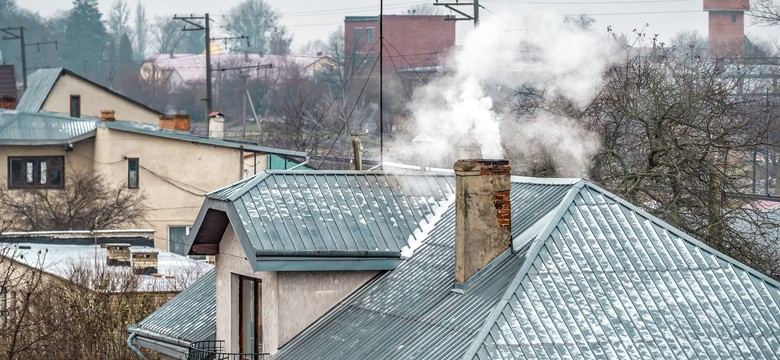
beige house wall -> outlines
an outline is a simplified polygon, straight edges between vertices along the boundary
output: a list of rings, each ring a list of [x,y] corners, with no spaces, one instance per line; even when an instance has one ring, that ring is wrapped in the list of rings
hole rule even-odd
[[[159,114],[100,87],[67,74],[59,78],[42,106],[42,111],[70,114],[70,95],[79,95],[81,104],[81,116],[100,117],[100,111],[104,109],[114,109],[116,119],[135,121],[158,125],[159,119]]]
[[[155,247],[168,250],[168,226],[192,226],[204,199],[205,194],[243,178],[242,161],[242,154],[240,150],[115,130],[110,130],[104,127],[98,129],[95,157],[98,161],[94,163],[94,171],[103,175],[114,184],[127,184],[128,168],[127,158],[139,158],[139,190],[146,192],[149,210],[146,217],[149,227],[155,230]],[[265,155],[258,155],[263,171],[265,166]]]
[[[232,226],[229,225],[220,243],[219,253],[216,257],[217,287],[217,330],[216,339],[225,341],[225,352],[239,352],[239,319],[238,315],[239,275],[262,280],[262,311],[263,345],[266,352],[273,354],[293,337],[358,288],[378,274],[378,271],[283,272],[254,272],[245,258],[245,253],[239,242]]]
[[[65,156],[65,180],[77,170],[101,175],[113,185],[127,186],[128,174],[128,158],[139,158],[139,189],[129,189],[129,191],[143,191],[147,196],[147,206],[146,221],[137,227],[155,229],[155,247],[165,250],[169,250],[168,235],[169,226],[192,226],[204,199],[204,194],[244,178],[246,169],[248,175],[254,175],[253,158],[244,159],[241,150],[109,129],[102,125],[97,130],[97,137],[76,142],[72,151],[66,152],[64,145],[30,146],[0,146],[0,183],[3,190],[8,190],[8,156]],[[266,167],[266,154],[257,154],[257,172],[263,172]]]

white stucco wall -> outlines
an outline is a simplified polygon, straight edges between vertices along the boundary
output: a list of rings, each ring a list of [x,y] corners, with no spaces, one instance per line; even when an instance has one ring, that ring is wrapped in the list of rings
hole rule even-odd
[[[355,290],[378,274],[378,271],[285,272],[253,272],[239,243],[233,228],[229,225],[220,243],[219,253],[216,257],[217,285],[217,339],[224,340],[228,352],[239,352],[238,281],[239,275],[262,279],[262,293],[263,343],[266,351],[273,354],[294,336]]]
[[[107,109],[115,110],[115,115],[117,119],[141,122],[153,124],[159,124],[159,114],[113,93],[88,82],[77,78],[71,75],[65,75],[58,79],[42,106],[42,111],[70,114],[70,95],[79,95],[81,104],[81,116],[100,117],[100,110]]]

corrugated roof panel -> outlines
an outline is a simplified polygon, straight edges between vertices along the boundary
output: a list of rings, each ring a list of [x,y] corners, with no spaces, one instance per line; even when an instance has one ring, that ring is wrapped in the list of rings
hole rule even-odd
[[[129,329],[141,335],[151,336],[158,335],[163,335],[187,342],[195,342],[213,338],[216,332],[216,270],[212,269],[201,277],[195,282],[143,320]]]
[[[454,178],[449,175],[411,174],[401,175],[367,172],[317,172],[273,171],[254,181],[245,181],[211,194],[209,198],[222,199],[231,199],[248,238],[259,254],[283,254],[287,252],[307,252],[313,253],[381,251],[398,252],[407,245],[410,237],[421,237],[422,229],[438,209],[449,204],[453,197]]]
[[[9,145],[34,145],[61,144],[77,141],[89,137],[94,136],[97,125],[95,119],[80,119],[52,113],[36,113],[16,111],[1,111],[0,116],[0,144]]]
[[[28,78],[28,87],[17,104],[16,110],[20,111],[39,112],[41,108],[63,70],[62,68],[49,68],[45,69],[40,69],[31,74]]]
[[[459,359],[475,339],[487,316],[505,292],[524,262],[528,246],[520,252],[498,260],[495,266],[485,270],[462,296],[453,292],[454,246],[454,205],[450,205],[448,209],[430,232],[420,248],[407,260],[397,268],[365,286],[278,352],[273,358],[288,359],[323,359],[327,358],[350,359],[384,358],[415,359]],[[513,214],[524,214],[522,223],[512,230],[521,232],[543,218],[559,204],[572,184],[537,183],[516,182],[512,183]],[[396,182],[400,188],[409,188],[408,193],[420,195],[428,191],[426,187],[452,186],[454,175],[442,176],[387,178],[388,183]]]
[[[605,195],[599,190],[587,185],[558,222],[520,282],[473,357],[478,359],[532,357],[577,358],[742,358],[749,359],[776,358],[780,351],[780,302],[776,285],[655,220]]]

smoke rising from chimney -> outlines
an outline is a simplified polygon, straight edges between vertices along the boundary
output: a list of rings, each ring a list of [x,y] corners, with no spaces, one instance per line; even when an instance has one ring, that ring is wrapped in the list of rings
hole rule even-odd
[[[518,161],[540,151],[560,155],[554,157],[558,176],[581,176],[586,169],[588,161],[599,146],[595,136],[586,132],[579,123],[561,114],[542,110],[520,116],[507,101],[516,101],[518,88],[531,88],[543,94],[545,99],[562,99],[576,107],[582,108],[590,102],[601,80],[602,72],[616,57],[615,47],[606,34],[586,30],[575,24],[563,22],[563,16],[524,9],[521,15],[504,13],[484,18],[478,27],[467,35],[460,49],[456,50],[445,62],[447,67],[443,75],[416,90],[410,106],[413,124],[410,128],[411,138],[422,133],[430,134],[437,142],[427,147],[425,156],[429,161],[444,162],[468,156],[490,158],[521,157],[512,160],[514,165],[521,166]],[[464,149],[478,148],[479,153],[464,154]]]

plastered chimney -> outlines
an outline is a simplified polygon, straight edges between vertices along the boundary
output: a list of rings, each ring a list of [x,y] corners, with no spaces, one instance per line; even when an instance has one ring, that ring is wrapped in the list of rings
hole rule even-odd
[[[224,114],[217,112],[213,112],[208,115],[208,137],[213,138],[224,138]]]
[[[456,182],[455,282],[462,285],[480,270],[505,251],[511,247],[510,166],[507,160],[470,159],[472,160],[458,160],[454,165]]]

